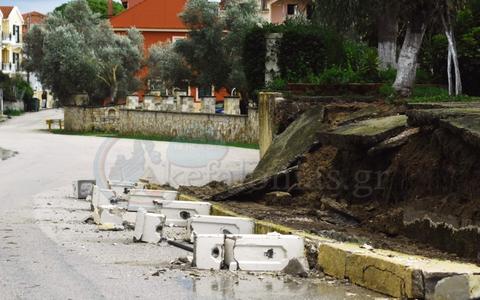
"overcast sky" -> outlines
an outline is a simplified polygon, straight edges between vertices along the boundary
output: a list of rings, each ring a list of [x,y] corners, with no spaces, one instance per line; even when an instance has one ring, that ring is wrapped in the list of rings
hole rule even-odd
[[[8,6],[16,6],[20,8],[21,13],[24,13],[32,11],[36,11],[44,13],[50,12],[56,7],[63,3],[70,1],[68,0],[1,0],[1,5]]]

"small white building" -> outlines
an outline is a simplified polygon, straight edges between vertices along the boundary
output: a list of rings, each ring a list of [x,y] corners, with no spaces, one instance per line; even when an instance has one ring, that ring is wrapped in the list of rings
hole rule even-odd
[[[24,22],[22,15],[17,7],[13,6],[0,6],[2,20],[1,25],[1,52],[0,59],[2,72],[6,74],[13,74],[21,71],[21,67],[23,48],[23,36],[22,29]]]

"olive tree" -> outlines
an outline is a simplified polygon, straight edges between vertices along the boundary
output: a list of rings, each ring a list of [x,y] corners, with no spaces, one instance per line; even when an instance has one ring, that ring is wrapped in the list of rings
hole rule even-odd
[[[25,40],[25,67],[28,71],[36,73],[44,86],[50,89],[60,100],[64,104],[69,103],[71,96],[80,93],[87,93],[93,101],[99,101],[108,97],[113,100],[120,94],[125,94],[136,89],[134,75],[140,69],[143,58],[143,39],[138,31],[132,30],[125,36],[116,35],[106,20],[101,19],[99,15],[92,12],[85,0],[76,0],[67,4],[63,13],[55,12],[49,15],[42,25],[34,26],[27,34]]]
[[[191,82],[199,86],[214,85],[217,89],[223,87],[245,90],[246,85],[242,62],[241,64],[243,40],[248,29],[259,22],[257,5],[255,0],[237,0],[227,1],[222,11],[218,4],[203,0],[189,0],[180,16],[189,31],[188,38],[176,42],[174,46],[175,51],[181,55],[190,69]]]
[[[161,83],[165,89],[170,89],[182,85],[183,81],[191,77],[190,71],[182,56],[176,52],[175,52],[173,44],[169,42],[163,42],[152,45],[149,49],[149,55],[147,60],[147,64],[149,72],[148,76],[148,80]]]

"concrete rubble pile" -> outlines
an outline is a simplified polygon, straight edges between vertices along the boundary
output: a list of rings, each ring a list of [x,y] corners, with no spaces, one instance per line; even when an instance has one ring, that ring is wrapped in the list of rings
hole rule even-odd
[[[165,241],[179,247],[193,251],[193,266],[199,269],[213,270],[227,269],[234,271],[240,270],[247,271],[282,271],[295,265],[305,275],[309,269],[305,253],[304,238],[294,235],[284,235],[277,233],[255,234],[255,223],[253,219],[238,217],[216,216],[210,215],[212,206],[209,202],[189,201],[178,200],[179,196],[178,191],[142,189],[140,185],[127,182],[109,182],[108,188],[101,188],[92,181],[81,181],[91,183],[91,189],[90,194],[84,198],[91,202],[94,223],[98,225],[100,230],[124,230],[132,215],[135,215],[133,241],[156,244]],[[78,181],[74,187],[74,191],[78,194]]]

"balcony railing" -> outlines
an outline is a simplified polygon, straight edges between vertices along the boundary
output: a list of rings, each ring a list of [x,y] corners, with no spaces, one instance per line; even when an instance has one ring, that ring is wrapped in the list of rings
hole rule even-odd
[[[7,73],[9,72],[14,73],[20,71],[20,65],[16,63],[2,63],[2,71]]]
[[[2,41],[4,42],[8,42],[19,43],[20,41],[19,37],[16,35],[15,34],[7,33],[2,32]]]

